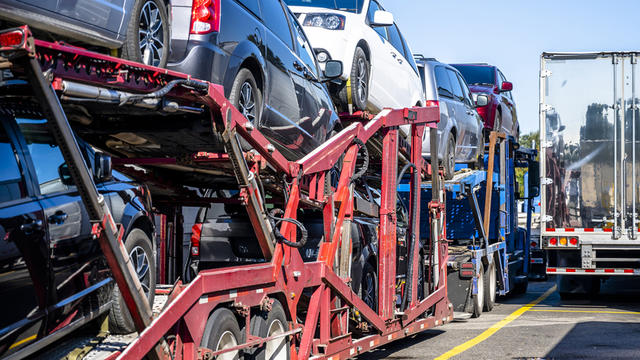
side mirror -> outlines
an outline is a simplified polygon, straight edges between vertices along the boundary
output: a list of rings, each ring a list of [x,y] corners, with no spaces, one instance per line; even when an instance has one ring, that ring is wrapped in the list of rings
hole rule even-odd
[[[71,186],[75,185],[71,176],[70,170],[66,162],[65,162],[58,167],[58,173],[61,180],[62,184],[69,186]]]
[[[96,152],[95,157],[94,180],[97,182],[102,182],[111,179],[112,175],[112,162],[110,156],[100,152]]]
[[[480,94],[479,96],[478,94],[475,103],[476,103],[476,107],[480,107],[487,106],[489,103],[489,97],[486,95],[484,95]]]
[[[528,169],[528,177],[527,175],[528,183],[528,194],[527,194],[529,198],[534,198],[540,195],[540,181],[539,162],[535,161],[530,161]]]
[[[374,14],[373,24],[372,22],[371,26],[377,27],[392,26],[394,23],[394,18],[392,13],[386,11],[380,10],[376,10]]]
[[[343,72],[343,65],[341,61],[335,60],[328,60],[325,64],[324,77],[329,80],[337,78],[341,76]]]
[[[506,82],[502,82],[500,89],[501,92],[505,92],[512,91],[513,89],[513,84],[510,82],[504,81]]]

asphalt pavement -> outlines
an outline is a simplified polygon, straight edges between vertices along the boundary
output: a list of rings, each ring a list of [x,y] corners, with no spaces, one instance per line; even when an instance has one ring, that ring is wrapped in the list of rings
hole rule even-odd
[[[475,359],[640,359],[640,282],[638,278],[618,278],[604,281],[600,294],[590,299],[562,300],[556,290],[554,278],[544,282],[530,282],[528,291],[525,295],[500,298],[492,312],[482,314],[480,318],[456,321],[403,340],[398,341],[378,350],[359,356],[358,359]]]

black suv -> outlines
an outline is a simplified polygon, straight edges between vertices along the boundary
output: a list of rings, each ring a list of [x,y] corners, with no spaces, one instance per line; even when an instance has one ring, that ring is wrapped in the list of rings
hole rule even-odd
[[[172,50],[167,67],[200,79],[223,85],[226,97],[290,160],[298,159],[313,150],[327,139],[338,122],[338,117],[324,81],[329,77],[337,77],[342,74],[342,64],[336,61],[328,62],[323,74],[318,68],[314,52],[300,24],[281,0],[173,0],[171,4],[173,17],[172,30]]]
[[[78,192],[69,177],[69,173],[59,148],[51,135],[47,121],[26,96],[24,101],[0,95],[0,290],[0,357],[9,356],[22,359],[110,310],[110,331],[115,332],[130,332],[134,330],[131,318],[118,291],[98,242],[91,234],[91,224]],[[152,302],[155,290],[154,227],[148,191],[117,172],[111,172],[111,158],[78,141],[87,165],[93,173],[98,188],[110,206],[115,221],[125,227],[125,246],[129,252],[141,282]]]

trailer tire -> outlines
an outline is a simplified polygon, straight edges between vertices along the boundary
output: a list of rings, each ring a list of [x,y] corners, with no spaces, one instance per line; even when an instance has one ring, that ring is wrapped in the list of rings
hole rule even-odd
[[[288,323],[284,308],[278,300],[274,299],[271,311],[267,312],[261,312],[252,317],[251,322],[251,334],[264,338],[281,334],[289,330]],[[290,346],[289,337],[273,339],[260,347],[256,349],[254,353],[246,356],[247,359],[254,360],[290,360],[289,344]]]
[[[201,342],[201,347],[205,347],[215,352],[221,350],[242,344],[244,341],[240,327],[236,318],[232,311],[226,308],[219,308],[211,314],[206,323],[205,328]],[[237,360],[241,358],[240,351],[232,351],[221,355],[216,358],[219,360]]]
[[[484,310],[487,312],[491,312],[495,304],[496,296],[496,277],[495,260],[489,264],[488,269],[484,273],[484,286],[485,288],[484,293],[485,297],[484,302]]]
[[[156,282],[155,279],[155,259],[152,248],[151,242],[147,234],[142,229],[133,229],[127,236],[124,243],[126,249],[130,256],[136,252],[136,257],[133,261],[134,267],[143,286],[147,288],[147,297],[151,307],[154,299]],[[124,299],[121,295],[120,290],[116,284],[112,293],[112,301],[111,310],[109,314],[109,328],[112,333],[119,334],[133,333],[136,329],[132,318],[126,306]],[[145,260],[147,268],[145,273],[144,266]],[[145,258],[141,258],[142,254]]]
[[[477,318],[481,315],[483,310],[485,297],[484,272],[484,267],[482,263],[480,265],[479,273],[483,275],[478,276],[477,281],[478,292],[476,295],[472,295],[472,304],[473,308],[472,317]]]
[[[168,61],[170,36],[169,31],[169,22],[166,10],[166,6],[159,0],[137,0],[133,8],[133,12],[126,30],[126,37],[122,49],[122,57],[126,59],[143,63],[147,65],[161,67],[165,67]],[[151,44],[160,43],[161,47],[154,46],[155,51],[150,50],[147,57],[143,52],[140,36],[141,32],[145,34],[144,39],[148,45],[146,46],[144,51],[151,48]],[[149,23],[155,11],[158,23],[158,28],[153,32],[153,28],[157,25]],[[146,31],[148,27],[152,31]]]

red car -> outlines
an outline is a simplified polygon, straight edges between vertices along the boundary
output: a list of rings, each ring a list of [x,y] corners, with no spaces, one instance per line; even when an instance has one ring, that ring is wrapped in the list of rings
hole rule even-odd
[[[489,98],[489,104],[485,106],[477,108],[477,111],[484,121],[485,139],[490,130],[499,130],[518,139],[520,131],[516,111],[515,104],[512,95],[513,84],[507,80],[501,71],[495,66],[487,64],[450,64],[460,72],[468,84],[471,92],[475,94],[486,94]]]

